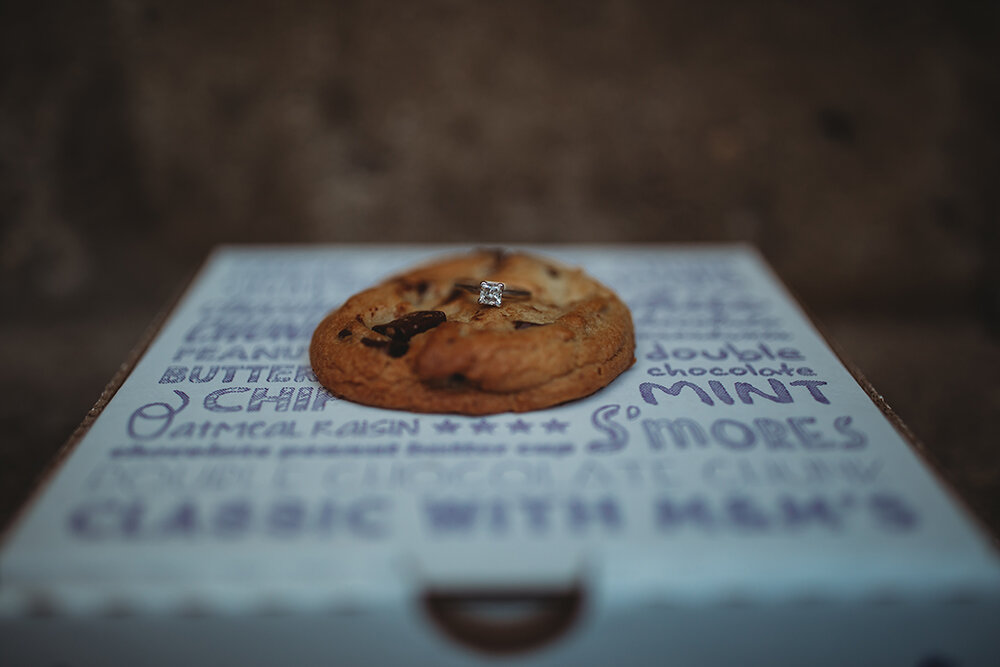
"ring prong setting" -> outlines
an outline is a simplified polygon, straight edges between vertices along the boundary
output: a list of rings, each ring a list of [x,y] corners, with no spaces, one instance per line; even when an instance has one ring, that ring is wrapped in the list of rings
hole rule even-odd
[[[480,284],[479,304],[488,306],[497,307],[501,306],[503,292],[506,285],[502,282],[482,281]]]

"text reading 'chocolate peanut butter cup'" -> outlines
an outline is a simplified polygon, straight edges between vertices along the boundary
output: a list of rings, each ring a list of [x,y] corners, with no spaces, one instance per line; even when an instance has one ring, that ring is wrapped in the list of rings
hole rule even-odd
[[[420,266],[355,295],[321,322],[313,334],[310,350],[311,365],[321,384],[338,396],[367,405],[420,412],[443,412],[475,415],[536,410],[584,397],[602,388],[634,363],[635,339],[630,311],[616,294],[577,268],[566,267],[551,260],[520,252],[478,251]]]

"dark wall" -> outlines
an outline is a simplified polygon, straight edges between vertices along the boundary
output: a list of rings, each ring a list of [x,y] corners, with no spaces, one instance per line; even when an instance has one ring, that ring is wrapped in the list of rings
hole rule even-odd
[[[225,242],[581,241],[651,242],[747,240],[755,243],[944,465],[947,475],[1000,529],[1000,439],[995,417],[1000,411],[998,177],[998,11],[986,3],[504,2],[115,2],[6,2],[0,8],[0,360],[5,372],[0,403],[0,521],[23,497],[43,464],[74,427],[141,332],[214,243]]]

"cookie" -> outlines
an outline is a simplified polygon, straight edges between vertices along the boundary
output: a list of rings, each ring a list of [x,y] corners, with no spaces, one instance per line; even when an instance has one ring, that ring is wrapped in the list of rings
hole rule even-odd
[[[613,292],[578,269],[525,253],[484,250],[447,258],[413,269],[353,296],[317,326],[310,347],[311,366],[320,382],[335,395],[368,405],[419,412],[439,412],[475,415],[536,410],[586,396],[602,388],[634,363],[635,342],[631,313]],[[499,308],[480,304],[478,294],[456,286],[461,283],[479,284],[481,280],[504,282],[509,289],[528,290],[528,296],[503,296]]]

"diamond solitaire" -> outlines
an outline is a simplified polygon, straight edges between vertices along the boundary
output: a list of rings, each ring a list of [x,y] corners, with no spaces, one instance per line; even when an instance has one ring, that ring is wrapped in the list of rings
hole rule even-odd
[[[503,297],[518,298],[527,298],[531,296],[530,290],[507,288],[504,282],[482,281],[477,285],[471,282],[462,282],[460,281],[455,283],[455,287],[474,293],[479,292],[479,304],[493,307],[497,307],[501,306]]]
[[[506,285],[502,282],[482,281],[480,284],[479,303],[483,305],[497,307],[501,306],[502,296]]]

